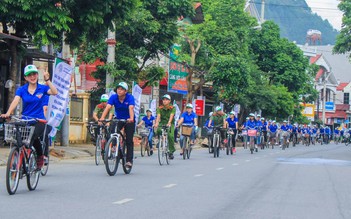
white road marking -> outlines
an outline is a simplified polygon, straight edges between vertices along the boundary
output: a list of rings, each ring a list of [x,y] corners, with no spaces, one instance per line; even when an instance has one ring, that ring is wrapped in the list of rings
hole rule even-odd
[[[194,175],[194,177],[200,177],[204,175],[205,174],[198,174]]]
[[[135,199],[127,198],[125,199],[123,199],[119,201],[113,202],[113,204],[116,204],[121,205],[134,200]]]
[[[178,184],[170,184],[163,187],[164,188],[171,188],[176,186]]]
[[[215,169],[219,171],[225,169],[222,167]]]
[[[259,157],[255,157],[254,159],[259,159]]]
[[[250,160],[245,160],[246,162],[250,162]]]
[[[234,163],[231,165],[235,166],[240,165],[238,163]]]

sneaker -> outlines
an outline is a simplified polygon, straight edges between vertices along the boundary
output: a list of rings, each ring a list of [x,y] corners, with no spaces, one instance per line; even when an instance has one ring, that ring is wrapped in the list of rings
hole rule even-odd
[[[234,148],[232,149],[233,153],[236,153],[236,148]]]
[[[184,155],[183,154],[183,152],[180,152],[180,156]]]
[[[46,156],[44,156],[44,165],[47,165],[49,162],[49,158]]]
[[[172,160],[174,159],[173,153],[170,153],[169,155],[169,159]]]
[[[150,152],[150,156],[153,155],[153,150],[151,148]]]
[[[228,142],[227,138],[226,140],[225,138],[223,142],[226,144]]]
[[[37,169],[41,169],[43,167],[44,163],[44,155],[40,155],[42,156],[38,156],[37,161]]]
[[[134,165],[130,162],[127,162],[125,165],[125,167],[130,168]]]

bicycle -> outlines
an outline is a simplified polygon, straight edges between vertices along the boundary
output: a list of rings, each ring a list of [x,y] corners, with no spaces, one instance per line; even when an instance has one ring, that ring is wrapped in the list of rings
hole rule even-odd
[[[220,131],[222,126],[215,126],[213,129],[213,150],[214,158],[219,157],[220,147],[221,138],[220,135],[221,137]]]
[[[12,116],[13,121],[5,123],[5,141],[11,144],[11,150],[9,154],[8,159],[6,171],[6,184],[7,192],[11,195],[15,194],[17,190],[19,184],[19,180],[26,176],[28,189],[31,191],[35,190],[38,184],[41,170],[37,168],[37,157],[35,148],[32,146],[30,146],[31,139],[34,133],[35,127],[30,125],[31,123],[36,122],[46,123],[46,120],[34,119],[22,119]],[[13,143],[16,147],[12,147]]]
[[[46,176],[47,172],[48,172],[50,156],[48,151],[48,153],[47,152],[47,156],[44,157],[44,164],[41,170],[41,174],[42,176]],[[42,150],[45,155],[46,146],[45,139],[46,135],[44,135],[44,136],[41,141],[42,149]],[[47,126],[46,124],[44,131],[44,133],[46,133]],[[51,143],[51,139],[49,139],[50,141]],[[50,150],[48,148],[47,148],[47,150]]]
[[[96,134],[95,132],[98,127],[98,124],[95,122],[89,122],[87,126],[88,133],[90,134],[90,140],[92,141],[93,145],[96,145]]]
[[[312,134],[311,135],[311,141],[312,145],[315,145],[316,139],[316,134],[314,133]]]
[[[107,137],[109,133],[108,128],[108,127],[106,124],[110,122],[110,120],[103,120],[99,122],[101,122],[104,124],[96,127],[99,129],[99,133],[96,138],[95,151],[95,164],[98,166],[100,162],[100,160],[104,160],[105,146],[107,141]]]
[[[303,142],[304,140],[303,144],[306,146],[309,146],[310,144],[310,134],[306,133],[305,132],[304,137]]]
[[[212,139],[211,137],[213,132],[213,127],[209,127],[205,126],[202,128],[205,128],[207,131],[208,147],[210,155],[212,152],[213,154],[213,150]]]
[[[161,134],[159,137],[159,141],[157,145],[158,151],[158,159],[159,163],[161,166],[165,164],[166,161],[167,165],[171,164],[170,163],[169,155],[168,138],[168,132],[169,128],[167,125],[163,125],[161,129]]]
[[[227,139],[226,150],[226,154],[229,155],[229,152],[232,156],[233,154],[233,148],[234,150],[232,139],[234,134],[234,130],[232,128],[228,128],[227,133]]]
[[[271,132],[270,130],[270,143],[272,147],[273,150],[274,148],[274,146],[277,142],[277,133],[275,132]]]
[[[143,128],[138,128],[138,133],[142,138],[140,147],[141,153],[141,157],[144,157],[146,151],[147,156],[148,156],[152,155],[150,153],[151,150],[148,139],[151,131],[152,131],[152,129],[145,127]]]
[[[182,149],[183,154],[183,158],[184,160],[187,159],[185,158],[190,159],[190,157],[192,149],[190,135],[191,137],[193,126],[191,125],[183,124],[182,126],[181,135],[183,135]]]
[[[131,172],[132,168],[131,166],[126,166],[126,138],[124,132],[123,134],[123,129],[126,123],[126,119],[113,119],[112,122],[116,125],[114,131],[114,133],[111,133],[109,140],[107,142],[105,149],[104,159],[106,171],[107,171],[108,175],[113,176],[116,174],[119,164],[121,161],[123,168],[123,170],[125,174],[129,174]],[[123,125],[120,131],[119,127],[119,123]]]
[[[347,133],[343,136],[346,136],[344,138],[345,146],[348,146],[349,145],[351,141],[350,134]]]
[[[243,138],[244,149],[247,149],[247,142],[248,144],[247,140],[248,142],[247,129],[243,129],[242,132],[242,134],[241,134]]]
[[[289,132],[287,131],[282,131],[283,142],[282,146],[282,150],[286,150],[284,149],[287,148],[289,144],[288,140],[289,134]]]
[[[255,138],[257,135],[257,130],[255,129],[249,129],[248,131],[248,135],[250,139],[249,141],[250,149],[251,154],[253,154],[253,153],[255,146]],[[257,153],[257,149],[256,147],[256,151]]]

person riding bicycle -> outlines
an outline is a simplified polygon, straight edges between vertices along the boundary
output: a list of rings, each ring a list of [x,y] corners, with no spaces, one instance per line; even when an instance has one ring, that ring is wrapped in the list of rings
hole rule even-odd
[[[327,143],[329,143],[331,132],[331,130],[329,126],[326,126],[325,131],[326,139]]]
[[[232,147],[233,153],[236,153],[236,137],[238,126],[238,120],[236,116],[235,117],[235,112],[233,111],[230,112],[230,117],[226,119],[226,123],[225,123],[227,128],[231,128],[232,129],[234,134],[232,135],[232,139],[233,149]]]
[[[264,138],[264,143],[267,143],[268,138],[267,140],[267,134],[268,124],[263,116],[261,119],[262,125],[263,123],[262,130],[261,128]]]
[[[334,130],[334,142],[339,141],[340,141],[340,132],[339,127],[336,127]]]
[[[287,142],[289,142],[290,132],[291,131],[289,125],[288,125],[286,120],[284,120],[283,123],[283,125],[281,125],[280,130],[287,133],[287,137],[286,135],[287,139]]]
[[[209,128],[213,121],[214,126],[222,126],[220,127],[225,128],[225,123],[227,115],[222,111],[222,107],[218,106],[216,106],[215,111],[212,115],[209,122],[208,126]],[[221,135],[221,139],[222,147],[225,137],[225,130],[221,129],[220,131]],[[212,137],[213,139],[213,134]]]
[[[109,98],[107,94],[102,94],[100,98],[100,104],[96,105],[93,112],[93,119],[96,121],[94,122],[98,122],[107,105],[107,102]],[[95,142],[97,138],[97,137],[100,133],[98,132],[100,131],[99,127],[96,127],[94,132],[95,136],[93,136],[94,140]],[[113,112],[113,107],[111,107],[108,120],[109,119],[110,121],[113,117],[114,111]]]
[[[297,143],[297,137],[298,129],[297,124],[294,124],[291,131],[292,131],[292,142],[295,138],[295,142]]]
[[[176,150],[174,144],[174,131],[175,127],[174,122],[174,117],[176,112],[176,108],[171,104],[171,99],[170,95],[166,94],[162,96],[162,105],[157,108],[157,116],[156,121],[154,126],[157,131],[157,135],[160,136],[162,132],[161,128],[166,125],[169,127],[168,134],[168,140],[169,152],[169,157],[170,159],[174,159],[174,155],[173,154]]]
[[[148,139],[150,150],[150,155],[153,155],[153,148],[152,139],[154,135],[153,130],[153,126],[155,121],[155,117],[153,116],[152,115],[152,111],[149,109],[146,110],[147,115],[143,117],[139,124],[138,123],[137,127],[141,127],[144,123],[145,124],[145,128],[148,128],[150,130],[149,134]]]
[[[22,117],[34,118],[41,119],[46,119],[44,114],[43,105],[44,100],[43,96],[50,95],[56,95],[58,92],[56,88],[50,80],[50,76],[48,72],[44,72],[44,79],[47,85],[43,85],[38,83],[38,70],[35,65],[27,65],[24,70],[24,77],[27,83],[17,89],[15,96],[6,114],[2,114],[1,117],[6,118],[10,117],[10,116],[22,99],[23,106],[22,111]],[[44,136],[45,124],[41,123],[36,123],[34,133],[32,137],[30,145],[33,145],[36,150],[37,154],[37,168],[41,169],[44,163],[44,158],[42,146],[39,138],[43,138]],[[46,135],[51,131],[51,126],[48,125],[45,135]],[[48,137],[45,137],[46,147],[48,147]],[[46,148],[44,150],[48,150]]]
[[[248,130],[253,130],[253,129],[257,130],[257,122],[255,118],[255,115],[252,113],[250,113],[249,116],[249,120],[246,122],[245,127]],[[254,137],[255,147],[257,147],[256,142],[256,137]]]
[[[99,120],[104,120],[107,115],[110,111],[113,106],[115,110],[115,117],[118,119],[122,119],[127,120],[125,124],[120,123],[116,124],[110,123],[111,131],[115,129],[117,124],[120,131],[124,127],[125,131],[126,143],[127,149],[126,162],[125,166],[132,167],[133,163],[133,152],[134,148],[133,139],[135,128],[135,116],[134,114],[135,100],[132,94],[128,93],[128,86],[126,82],[121,82],[116,86],[117,93],[110,96],[108,100],[107,104]],[[98,125],[103,125],[100,121]]]
[[[189,103],[186,106],[186,112],[182,113],[180,119],[178,120],[177,127],[179,127],[183,124],[187,126],[193,127],[192,128],[192,129],[190,137],[191,142],[190,145],[193,146],[195,141],[196,133],[196,132],[198,128],[198,118],[195,112],[193,112],[193,105]],[[183,144],[184,137],[182,134],[180,137],[180,145],[183,150],[184,145]],[[181,155],[183,155],[183,153],[181,150]]]
[[[276,139],[277,129],[278,131],[278,126],[276,125],[276,121],[273,120],[269,127],[268,128],[268,129],[270,133],[270,141],[272,141],[275,137]]]

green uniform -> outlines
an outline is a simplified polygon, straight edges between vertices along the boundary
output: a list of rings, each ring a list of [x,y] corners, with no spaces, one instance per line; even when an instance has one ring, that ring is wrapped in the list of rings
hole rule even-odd
[[[159,125],[157,131],[157,135],[161,135],[162,133],[161,129],[163,125],[167,125],[169,121],[171,114],[175,115],[176,111],[175,107],[171,106],[167,107],[161,106],[157,109],[157,115],[161,115]],[[170,153],[174,153],[175,152],[174,141],[174,128],[175,130],[174,124],[174,120],[172,120],[171,123],[171,127],[169,128],[168,137],[168,144],[170,152]]]
[[[219,125],[223,126],[224,122],[225,118],[226,120],[227,115],[225,114],[223,115],[213,115],[212,114],[211,119],[214,123],[214,126],[219,126]]]
[[[98,104],[95,108],[93,112],[96,113],[97,113],[97,117],[100,119],[104,110],[105,110],[106,106],[105,106],[100,103],[101,104]],[[113,106],[110,110],[109,114],[113,114],[114,112],[114,108]]]

